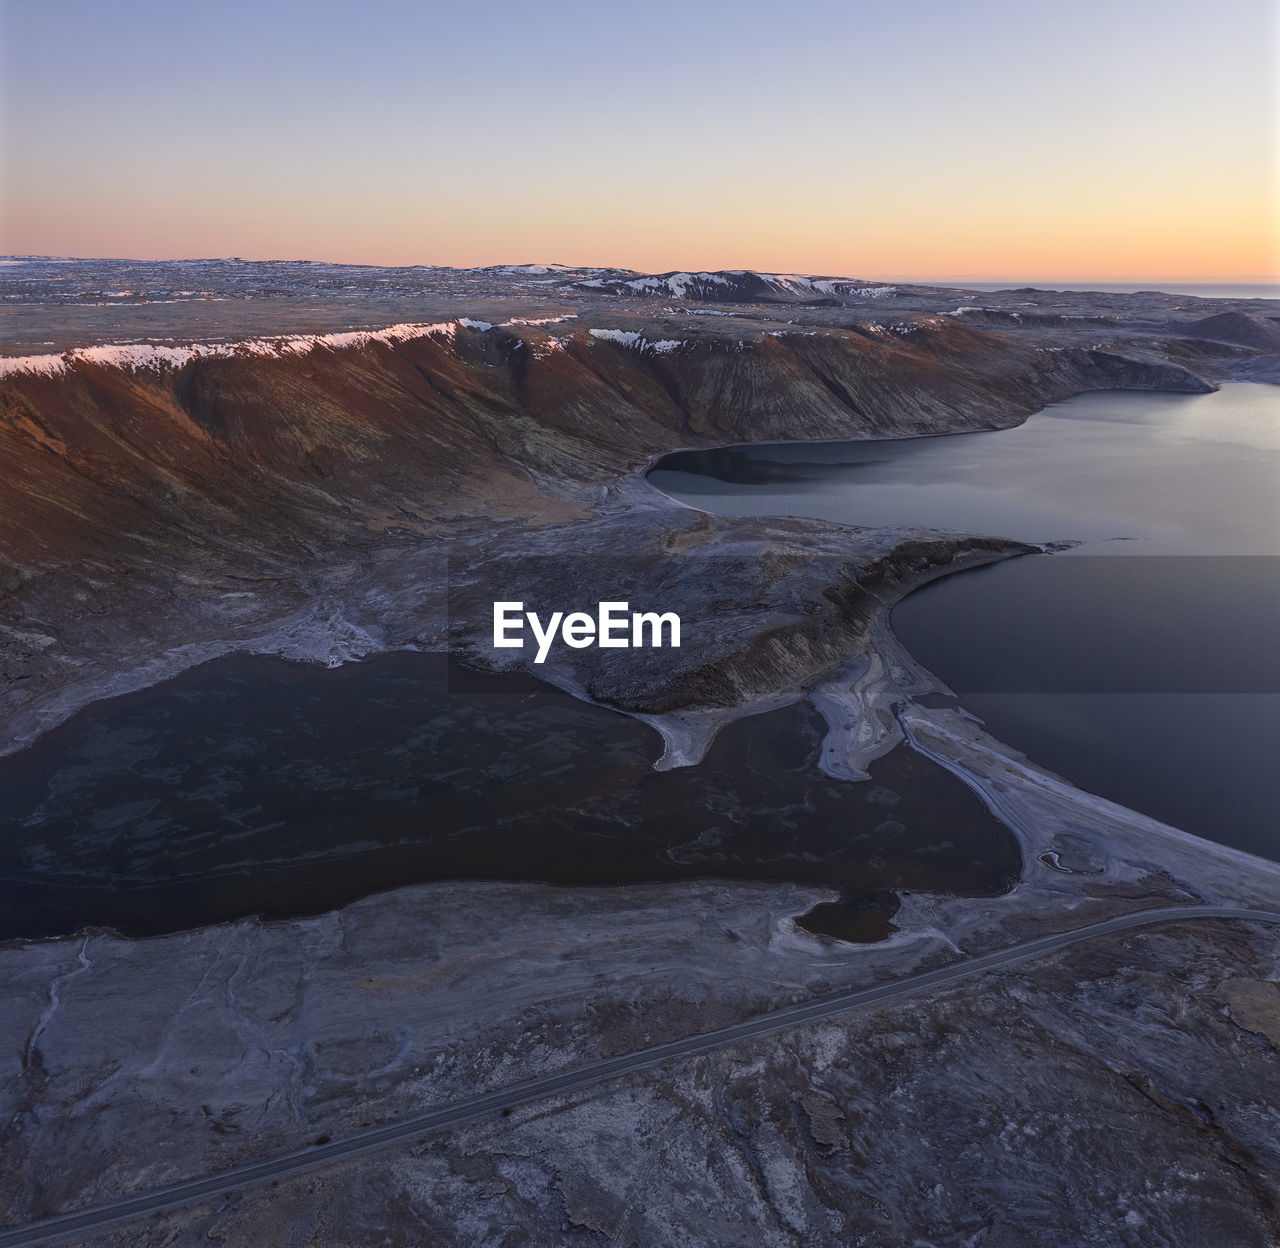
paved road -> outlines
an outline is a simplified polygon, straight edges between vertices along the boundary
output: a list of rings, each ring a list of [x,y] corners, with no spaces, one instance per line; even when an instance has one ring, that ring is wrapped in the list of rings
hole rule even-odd
[[[851,1010],[870,1007],[1034,958],[1095,937],[1162,922],[1213,919],[1280,923],[1278,912],[1198,905],[1139,912],[1041,938],[903,978],[823,996],[726,1027],[597,1062],[446,1105],[328,1142],[62,1215],[35,1223],[0,1230],[0,1248],[28,1248],[102,1230],[110,1225],[181,1206],[381,1149],[431,1132],[482,1118],[519,1104],[582,1089],[599,1082]]]

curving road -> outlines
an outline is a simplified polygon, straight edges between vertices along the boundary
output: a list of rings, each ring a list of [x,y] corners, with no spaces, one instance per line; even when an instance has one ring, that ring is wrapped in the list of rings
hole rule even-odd
[[[1163,922],[1209,919],[1280,923],[1280,912],[1205,905],[1193,905],[1132,913],[1070,931],[1047,936],[911,976],[822,996],[729,1026],[546,1076],[360,1131],[346,1137],[65,1214],[35,1223],[0,1229],[0,1248],[47,1244],[101,1230],[112,1225],[364,1154],[443,1128],[459,1125],[528,1102],[589,1087],[595,1083],[851,1010],[878,1005],[1049,953],[1095,937]]]

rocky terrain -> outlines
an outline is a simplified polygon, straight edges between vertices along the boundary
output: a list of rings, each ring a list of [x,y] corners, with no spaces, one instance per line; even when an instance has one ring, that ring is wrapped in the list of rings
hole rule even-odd
[[[1272,1244],[1278,1234],[1275,1069],[1280,1033],[1280,945],[1274,928],[1190,922],[1104,940],[917,1000],[811,1025],[528,1106],[448,1133],[81,1239],[82,1243],[585,1243],[1126,1244]],[[786,886],[692,885],[582,892],[491,884],[426,886],[382,896],[317,919],[267,925],[246,922],[138,943],[99,934],[0,950],[0,968],[13,1008],[5,1014],[2,1201],[21,1222],[340,1135],[430,1105],[734,1021],[778,1004],[1017,941],[1030,931],[1188,899],[1188,889],[1107,848],[1125,820],[1058,795],[1058,828],[1092,824],[1095,836],[1050,831],[1056,866],[1035,857],[1013,897],[979,904],[910,897],[898,936],[862,950],[804,935],[785,916],[820,893]]]
[[[660,527],[631,517],[660,503],[634,476],[656,454],[681,446],[749,440],[904,436],[1012,425],[1052,400],[1097,387],[1203,391],[1225,377],[1260,375],[1278,359],[1265,340],[1277,323],[1246,309],[1206,314],[1205,301],[1162,296],[1033,296],[1021,291],[977,308],[961,292],[838,283],[814,305],[811,288],[774,283],[770,302],[701,307],[641,290],[612,296],[583,284],[622,278],[574,273],[396,271],[395,310],[441,318],[385,325],[370,309],[389,277],[339,297],[351,274],[322,267],[208,263],[182,273],[10,264],[8,315],[20,338],[53,333],[55,349],[92,331],[97,343],[0,359],[0,445],[7,467],[0,510],[0,718],[10,750],[92,696],[146,682],[227,646],[333,658],[386,646],[439,645],[439,612],[420,606],[417,619],[392,618],[378,596],[428,555],[475,561],[535,527],[565,526],[542,544],[587,544],[580,522],[589,516],[600,547],[639,555]],[[226,336],[191,342],[180,333],[214,307]],[[764,540],[743,521],[715,540]],[[1092,310],[1040,314],[1008,309],[1045,303]],[[734,276],[707,289],[758,295]],[[243,336],[274,317],[275,337]],[[314,326],[354,323],[373,327],[316,333]]]
[[[834,987],[867,982],[1112,914],[1194,900],[1280,907],[1280,870],[1086,796],[991,741],[899,647],[886,626],[891,602],[934,575],[1034,550],[994,535],[843,529],[804,520],[718,519],[680,507],[644,483],[643,470],[662,451],[747,440],[893,437],[1010,426],[1051,401],[1097,387],[1205,391],[1224,379],[1280,380],[1274,308],[1174,296],[962,291],[754,273],[648,275],[524,265],[463,272],[199,263],[187,266],[25,263],[3,271],[11,338],[0,379],[0,721],[11,752],[94,699],[153,683],[200,660],[239,649],[336,664],[389,648],[448,648],[488,665],[486,609],[494,596],[619,596],[688,615],[681,653],[576,651],[538,673],[575,694],[644,717],[665,735],[664,767],[695,762],[725,719],[808,696],[828,720],[822,770],[850,780],[903,740],[963,778],[1020,838],[1024,876],[1003,898],[902,897],[892,938],[863,948],[805,934],[789,917],[832,894],[795,885],[687,884],[603,891],[444,883],[388,893],[321,917],[273,925],[249,921],[140,942],[101,933],[0,947],[7,1010],[0,1050],[0,1193],[11,1224],[219,1168],[601,1055],[713,1027]],[[1276,930],[1190,922],[1096,943],[920,999],[762,1040],[104,1235],[96,1243],[463,1243],[1268,1244],[1278,1239]]]

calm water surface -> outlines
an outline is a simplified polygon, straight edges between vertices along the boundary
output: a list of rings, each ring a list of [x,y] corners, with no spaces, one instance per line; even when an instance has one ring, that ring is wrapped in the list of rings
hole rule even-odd
[[[1086,788],[1207,837],[1280,859],[1280,771],[1273,762],[1280,739],[1280,672],[1275,641],[1280,620],[1280,387],[1236,383],[1204,396],[1096,392],[1054,405],[1016,429],[902,441],[750,446],[669,456],[650,476],[654,484],[685,502],[724,514],[805,515],[858,525],[913,524],[1041,541],[1071,539],[1082,544],[1069,552],[1025,558],[940,581],[907,598],[894,612],[894,627],[915,656],[949,683],[995,735]]]
[[[870,782],[831,781],[815,767],[825,726],[810,706],[799,704],[732,725],[699,767],[655,774],[661,741],[649,727],[523,676],[472,673],[441,655],[403,653],[329,670],[266,658],[234,657],[209,663],[153,689],[91,706],[17,756],[0,761],[0,938],[57,934],[103,924],[133,935],[153,934],[254,914],[279,916],[321,912],[389,887],[440,879],[536,880],[569,885],[611,885],[708,877],[817,883],[840,888],[846,900],[819,908],[807,925],[846,939],[878,939],[887,933],[897,888],[992,896],[1008,887],[1021,869],[1016,841],[954,776],[904,747],[875,764]]]

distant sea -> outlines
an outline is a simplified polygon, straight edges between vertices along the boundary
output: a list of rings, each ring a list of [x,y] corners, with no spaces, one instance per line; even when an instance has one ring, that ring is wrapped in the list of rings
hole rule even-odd
[[[983,291],[1007,290],[1028,287],[1044,290],[1079,291],[1096,291],[1108,293],[1129,293],[1154,290],[1176,295],[1207,298],[1242,299],[1280,299],[1280,280],[1239,283],[1164,283],[1153,281],[1127,283],[1028,281],[984,282],[949,279],[938,284]]]

